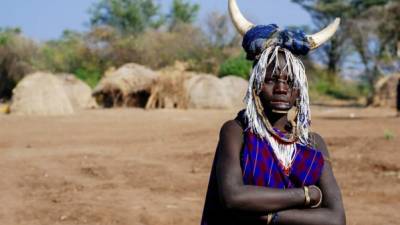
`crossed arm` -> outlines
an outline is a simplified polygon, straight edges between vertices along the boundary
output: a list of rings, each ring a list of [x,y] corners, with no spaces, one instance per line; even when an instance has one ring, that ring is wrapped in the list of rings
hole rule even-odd
[[[345,216],[341,198],[341,194],[329,162],[326,162],[318,185],[322,192],[323,196],[323,201],[320,208],[312,209],[304,209],[305,196],[302,188],[285,189],[285,190],[249,185],[244,185],[242,178],[242,173],[240,165],[240,152],[243,145],[243,128],[235,121],[228,121],[221,129],[218,151],[218,159],[216,166],[217,180],[222,203],[230,210],[238,211],[240,215],[248,221],[252,220],[259,221],[266,221],[266,214],[270,212],[278,212],[278,218],[275,224],[283,225],[287,224],[296,225],[341,225],[345,224]],[[313,134],[316,143],[316,147],[327,157],[329,156],[326,146],[322,138],[318,134]],[[312,201],[318,201],[318,193],[314,192],[310,194]]]

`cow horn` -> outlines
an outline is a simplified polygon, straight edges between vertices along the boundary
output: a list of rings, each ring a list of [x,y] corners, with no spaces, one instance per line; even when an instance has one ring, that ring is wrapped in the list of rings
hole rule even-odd
[[[229,0],[229,12],[233,23],[236,28],[241,35],[243,35],[254,26],[254,25],[245,18],[240,11],[240,10],[237,4],[236,0]]]
[[[337,30],[339,26],[340,22],[340,18],[336,18],[332,23],[325,28],[319,32],[312,35],[309,35],[307,36],[309,41],[311,45],[311,49],[316,49],[331,38]]]

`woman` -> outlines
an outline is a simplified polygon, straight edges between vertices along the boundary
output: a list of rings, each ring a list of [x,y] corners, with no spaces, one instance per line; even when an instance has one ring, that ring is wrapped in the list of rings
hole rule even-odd
[[[309,132],[311,122],[309,105],[307,80],[303,65],[297,56],[306,54],[319,46],[333,35],[339,24],[338,19],[328,27],[315,35],[307,36],[301,31],[280,30],[277,25],[254,26],[242,16],[234,0],[229,0],[230,14],[237,29],[244,36],[243,45],[248,59],[254,62],[253,70],[245,100],[247,109],[240,111],[236,119],[227,122],[223,125],[210,179],[201,225],[262,224],[319,224],[345,224],[345,216],[340,191],[333,174],[329,159],[329,154],[323,139],[318,134]],[[291,120],[288,115],[292,108],[296,108],[295,118]]]

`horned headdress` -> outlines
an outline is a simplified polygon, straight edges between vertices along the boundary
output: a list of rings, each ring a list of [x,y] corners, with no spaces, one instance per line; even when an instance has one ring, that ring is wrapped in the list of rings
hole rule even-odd
[[[249,82],[249,86],[245,97],[246,109],[245,114],[248,124],[248,128],[262,138],[268,139],[272,145],[276,145],[275,148],[285,153],[285,146],[298,140],[302,144],[306,145],[309,143],[308,136],[309,129],[311,122],[308,91],[308,83],[303,64],[297,56],[302,55],[307,55],[309,51],[317,48],[330,39],[338,29],[341,20],[337,17],[331,24],[321,31],[311,35],[306,35],[302,30],[292,30],[280,29],[276,24],[264,25],[255,25],[247,20],[241,13],[235,0],[229,0],[229,12],[234,25],[239,33],[243,36],[243,41],[242,45],[247,54],[247,59],[255,61]],[[260,105],[257,96],[260,92],[264,81],[267,68],[273,65],[274,70],[280,67],[278,57],[279,53],[283,54],[286,60],[286,65],[283,65],[290,79],[294,80],[294,88],[298,88],[300,92],[297,106],[296,125],[294,128],[293,136],[287,137],[278,136],[279,142],[274,141],[276,133],[260,111]],[[288,157],[291,157],[289,153]]]

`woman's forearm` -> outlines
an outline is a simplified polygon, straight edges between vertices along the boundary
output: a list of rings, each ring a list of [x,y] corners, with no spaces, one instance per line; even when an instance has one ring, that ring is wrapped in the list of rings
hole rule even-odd
[[[258,212],[265,213],[278,211],[286,209],[297,208],[304,206],[305,202],[305,196],[303,188],[282,189],[278,189],[270,188],[248,185],[244,185],[231,189],[224,189],[229,191],[223,195],[224,204],[228,209],[235,210]]]
[[[282,225],[322,225],[320,224],[329,225],[346,225],[345,215],[339,210],[335,210],[327,208],[319,208],[317,209],[307,209],[289,210],[278,212],[277,221],[273,224]]]
[[[336,210],[328,208],[318,208],[316,209],[291,209],[278,212],[274,219],[273,224],[276,225],[332,225],[345,225],[346,223],[345,215],[340,210]],[[242,222],[244,224],[267,224],[268,218],[268,214],[260,214],[242,213],[236,213],[237,220]]]

